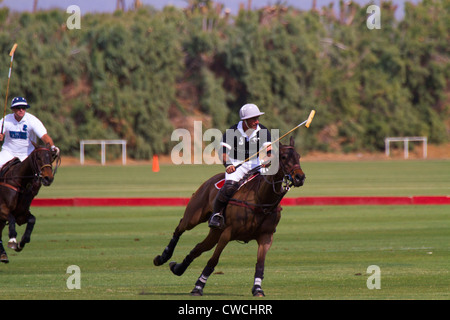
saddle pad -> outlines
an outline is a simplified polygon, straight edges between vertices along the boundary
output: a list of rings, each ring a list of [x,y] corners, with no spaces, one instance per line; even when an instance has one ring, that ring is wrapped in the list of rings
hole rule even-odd
[[[0,177],[4,176],[4,175],[10,168],[19,163],[21,163],[20,159],[16,157],[12,159],[4,164],[3,167],[0,168]]]
[[[225,179],[223,179],[219,180],[216,184],[215,182],[215,188],[219,190],[222,188],[225,182]]]
[[[239,188],[240,188],[247,183],[253,179],[258,175],[259,175],[259,172],[252,175],[252,176],[245,180],[241,183],[240,182]],[[221,179],[214,185],[216,189],[220,190],[223,186],[225,183],[225,179]]]

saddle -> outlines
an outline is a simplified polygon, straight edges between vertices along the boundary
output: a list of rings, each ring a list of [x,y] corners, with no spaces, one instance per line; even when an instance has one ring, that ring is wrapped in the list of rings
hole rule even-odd
[[[261,169],[258,167],[251,170],[238,182],[239,184],[238,190],[244,185],[252,180],[259,175],[260,175],[259,169]],[[215,183],[215,188],[219,190],[222,188],[225,183],[225,178],[224,178]]]
[[[20,159],[16,157],[11,160],[5,163],[1,169],[0,170],[0,178],[4,176],[9,169],[17,164],[21,163]]]

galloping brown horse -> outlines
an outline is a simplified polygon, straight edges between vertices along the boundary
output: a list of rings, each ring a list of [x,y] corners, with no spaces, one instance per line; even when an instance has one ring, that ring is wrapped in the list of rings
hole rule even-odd
[[[279,169],[274,175],[258,175],[239,189],[229,203],[225,210],[225,227],[221,229],[210,229],[209,233],[205,239],[194,247],[192,251],[186,256],[182,263],[170,262],[170,269],[176,275],[181,276],[193,260],[206,251],[210,250],[217,244],[214,254],[208,262],[191,293],[193,295],[203,295],[203,291],[207,278],[211,275],[219,260],[220,255],[229,241],[236,240],[246,241],[256,240],[258,245],[254,284],[252,290],[253,296],[265,296],[260,284],[263,278],[265,257],[273,241],[273,234],[281,217],[281,209],[280,202],[291,186],[298,187],[303,186],[305,175],[300,166],[300,155],[294,150],[294,140],[291,136],[290,145],[279,145]],[[208,220],[212,213],[212,206],[218,190],[215,186],[224,176],[223,172],[214,176],[201,185],[191,198],[169,244],[162,253],[154,258],[154,264],[158,266],[163,264],[171,258],[178,240],[183,233]]]
[[[49,146],[45,147],[39,147],[35,144],[35,150],[22,162],[14,159],[9,163],[5,164],[0,177],[0,261],[6,263],[10,262],[9,261],[1,240],[3,230],[7,222],[9,223],[9,236],[10,240],[8,247],[18,252],[24,248],[25,244],[30,242],[30,239],[36,219],[31,213],[29,209],[33,199],[37,194],[42,184],[45,186],[50,186],[54,179],[54,173],[52,163],[57,159],[56,168],[60,162],[60,157],[50,150]],[[19,226],[27,223],[26,229],[19,244],[14,241],[17,235],[15,228],[16,222]]]

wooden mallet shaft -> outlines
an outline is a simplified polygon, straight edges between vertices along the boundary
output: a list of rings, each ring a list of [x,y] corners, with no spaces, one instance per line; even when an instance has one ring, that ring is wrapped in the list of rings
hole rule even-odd
[[[259,155],[259,153],[265,150],[270,146],[275,143],[279,141],[291,133],[304,124],[308,129],[315,115],[315,110],[312,110],[309,115],[307,120],[304,121],[292,129],[287,132],[276,140],[267,145],[260,150],[237,165],[236,164],[236,169],[246,162],[258,155]]]
[[[15,43],[12,48],[9,54],[11,58],[9,71],[5,99],[4,111],[2,125],[0,132],[1,133],[3,133],[5,117],[6,115],[7,103],[9,87],[10,80],[12,69],[12,67],[14,56],[15,51],[18,45],[19,44]]]

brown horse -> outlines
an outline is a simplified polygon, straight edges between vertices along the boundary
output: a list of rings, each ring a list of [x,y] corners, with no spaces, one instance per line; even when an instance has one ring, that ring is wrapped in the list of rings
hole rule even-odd
[[[182,263],[170,262],[170,269],[176,275],[181,276],[193,260],[198,257],[204,252],[210,250],[217,244],[214,254],[208,262],[191,293],[193,295],[203,295],[203,291],[207,278],[211,275],[219,260],[220,255],[229,241],[236,240],[247,242],[251,240],[256,240],[258,245],[254,284],[252,290],[253,296],[265,296],[260,284],[263,278],[265,257],[273,241],[273,234],[281,217],[281,209],[280,202],[291,186],[298,187],[303,186],[305,175],[300,166],[300,155],[294,150],[294,140],[291,136],[290,145],[279,145],[279,164],[278,171],[273,175],[259,175],[240,187],[225,209],[225,227],[221,229],[210,229],[209,233],[203,241],[197,244],[194,248],[185,258]],[[158,266],[163,264],[171,258],[179,238],[186,230],[190,230],[199,224],[207,221],[212,213],[212,206],[218,190],[215,186],[224,176],[224,172],[214,176],[201,185],[191,198],[169,244],[162,253],[154,258],[154,264]]]
[[[35,150],[22,162],[15,158],[5,165],[0,173],[0,262],[9,263],[8,257],[2,243],[2,232],[6,224],[9,223],[9,238],[8,247],[18,252],[24,248],[25,244],[30,242],[31,235],[36,220],[35,216],[30,213],[30,206],[33,199],[37,194],[41,185],[48,186],[53,182],[56,169],[60,163],[60,157],[50,150],[49,146],[45,147],[39,147],[35,144]],[[19,244],[15,240],[17,234],[15,227],[16,222],[19,226],[27,223],[26,230]],[[52,163],[57,159],[55,171],[53,171]]]

